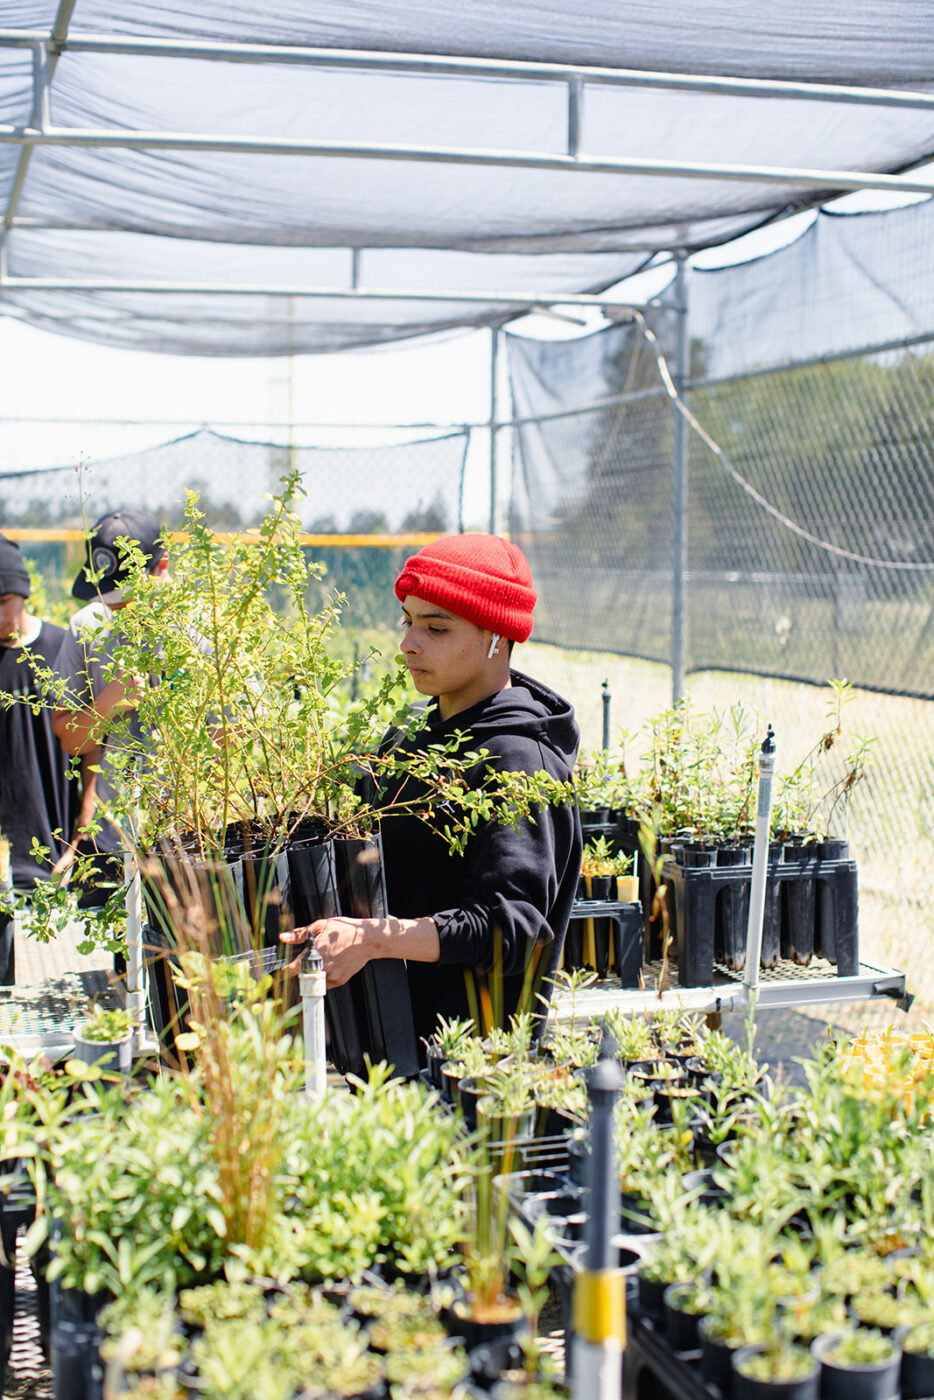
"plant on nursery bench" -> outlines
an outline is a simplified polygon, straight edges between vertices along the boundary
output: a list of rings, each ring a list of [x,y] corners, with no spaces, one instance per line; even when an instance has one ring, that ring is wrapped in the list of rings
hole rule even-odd
[[[115,1043],[124,1039],[132,1031],[133,1023],[130,1013],[122,1008],[108,1008],[97,1002],[80,1024],[80,1030],[84,1039],[103,1043]]]
[[[581,873],[585,876],[605,876],[614,877],[629,874],[632,868],[632,855],[613,852],[606,837],[600,836],[589,842],[583,847]]]

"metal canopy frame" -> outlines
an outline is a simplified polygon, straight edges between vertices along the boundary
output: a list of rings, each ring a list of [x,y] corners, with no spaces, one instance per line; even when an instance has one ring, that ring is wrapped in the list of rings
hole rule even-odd
[[[587,155],[581,146],[584,103],[588,87],[614,87],[864,106],[934,112],[934,92],[566,64],[291,45],[142,38],[70,31],[76,0],[61,0],[51,30],[0,28],[0,47],[32,53],[32,112],[27,126],[0,124],[0,144],[20,147],[20,157],[0,227],[0,292],[52,292],[150,296],[186,295],[286,298],[291,301],[447,303],[488,308],[483,320],[491,327],[490,524],[496,528],[496,441],[502,427],[496,404],[497,326],[523,314],[562,305],[608,312],[648,309],[616,293],[523,292],[373,287],[362,285],[362,248],[350,246],[350,287],[225,282],[11,276],[6,265],[6,236],[14,229],[126,232],[86,223],[17,217],[31,152],[38,147],[191,151],[429,163],[464,166],[767,183],[797,189],[796,204],[763,220],[767,223],[845,192],[867,190],[934,196],[934,177],[906,168],[901,172],[838,170]],[[310,68],[486,79],[501,83],[537,83],[562,85],[566,93],[565,149],[538,152],[408,144],[232,136],[203,132],[61,127],[52,125],[50,95],[57,61],[65,52],[225,63],[295,65]],[[679,701],[684,687],[688,435],[682,414],[676,411],[673,468],[672,698]],[[689,389],[688,249],[672,245],[676,271],[674,300],[651,303],[653,310],[673,311],[679,318],[673,380],[682,401]],[[660,254],[656,245],[633,245],[627,251]]]
[[[9,277],[3,255],[3,237],[11,228],[101,230],[93,225],[17,218],[17,209],[32,149],[40,147],[200,151],[427,163],[748,182],[761,181],[814,191],[813,205],[840,193],[863,190],[934,195],[934,179],[900,173],[588,156],[580,148],[583,105],[587,86],[655,89],[740,96],[878,106],[890,109],[934,111],[934,94],[900,90],[543,63],[285,45],[130,38],[111,34],[70,34],[69,27],[76,0],[62,0],[51,32],[0,28],[0,47],[31,50],[33,57],[33,109],[28,126],[0,125],[0,144],[20,146],[22,156],[4,213],[0,243],[0,289],[144,294],[164,292],[426,302],[456,302],[522,310],[561,304],[619,310],[628,304],[622,298],[559,292],[532,297],[503,290],[492,293],[367,288],[359,285],[359,249],[352,248],[352,288],[293,287],[193,282]],[[50,122],[50,92],[57,60],[65,51],[253,64],[276,64],[515,81],[555,83],[566,87],[566,150],[537,152],[421,145],[234,137],[208,133],[57,127]]]

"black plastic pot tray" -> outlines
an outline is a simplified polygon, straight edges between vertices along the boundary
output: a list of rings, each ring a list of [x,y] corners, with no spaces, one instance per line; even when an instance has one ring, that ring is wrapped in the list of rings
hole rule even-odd
[[[573,904],[564,946],[564,967],[569,968],[583,966],[583,930],[581,926],[586,920],[593,920],[596,924],[603,919],[613,925],[612,933],[605,949],[602,965],[595,969],[600,977],[606,976],[608,963],[614,963],[621,987],[638,988],[643,954],[643,919],[641,903],[578,899]],[[597,961],[601,963],[599,951]]]
[[[855,861],[811,858],[794,861],[769,861],[767,872],[761,962],[768,969],[784,958],[805,966],[816,953],[836,965],[838,976],[854,976],[859,969],[857,868]],[[673,943],[677,949],[679,983],[687,988],[710,985],[715,963],[722,961],[731,972],[743,970],[752,866],[690,867],[666,856],[661,873],[669,891],[669,918]]]

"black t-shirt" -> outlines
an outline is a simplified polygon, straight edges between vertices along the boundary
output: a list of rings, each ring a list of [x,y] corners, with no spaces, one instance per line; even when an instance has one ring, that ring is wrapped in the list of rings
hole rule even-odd
[[[67,776],[69,761],[51,728],[52,709],[42,708],[35,714],[24,698],[38,696],[38,681],[30,660],[34,657],[40,667],[54,668],[66,630],[43,621],[37,638],[26,646],[0,646],[0,691],[18,697],[16,702],[6,706],[0,701],[0,834],[11,842],[13,886],[29,890],[38,879],[49,879],[52,866],[62,852],[64,843],[54,833],[62,832],[66,843],[70,835],[74,812],[73,787]],[[30,855],[33,837],[51,853],[41,868]]]

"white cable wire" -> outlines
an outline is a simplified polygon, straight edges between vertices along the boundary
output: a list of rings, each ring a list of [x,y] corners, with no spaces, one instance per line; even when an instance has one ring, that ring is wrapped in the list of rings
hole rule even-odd
[[[815,535],[791,519],[765,498],[733,465],[725,452],[702,426],[683,400],[674,382],[665,357],[654,333],[646,322],[642,313],[633,308],[632,315],[640,322],[657,364],[664,388],[680,413],[718,460],[732,480],[763,508],[770,515],[795,534],[824,551],[854,562],[882,569],[910,572],[928,572],[934,570],[934,561],[925,563],[902,561],[888,561],[862,555],[835,545]]]

